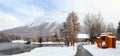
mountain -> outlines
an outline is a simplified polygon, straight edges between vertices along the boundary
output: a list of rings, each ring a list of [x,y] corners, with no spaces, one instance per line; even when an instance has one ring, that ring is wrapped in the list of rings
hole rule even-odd
[[[25,37],[33,37],[37,34],[39,34],[45,37],[46,36],[50,35],[58,31],[59,27],[60,29],[62,24],[61,23],[65,21],[67,17],[67,14],[69,13],[62,11],[52,11],[47,13],[43,16],[37,17],[36,19],[31,22],[26,24],[26,25],[19,27],[11,29],[0,31],[3,33],[12,34],[19,35]]]

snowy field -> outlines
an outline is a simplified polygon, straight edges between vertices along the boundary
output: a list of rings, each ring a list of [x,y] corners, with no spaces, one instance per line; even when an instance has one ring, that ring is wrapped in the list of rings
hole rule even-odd
[[[72,47],[59,47],[61,46],[55,47],[42,47],[36,48],[32,50],[30,51],[32,52],[26,52],[26,53],[11,55],[14,56],[74,56],[76,54],[76,50],[77,44],[75,47],[71,46]],[[96,43],[95,45],[84,45],[83,47],[89,51],[89,52],[95,56],[120,56],[120,41],[118,42],[117,40],[117,47],[115,48],[109,48],[105,49],[97,48],[97,47]]]
[[[72,47],[65,47],[67,46],[61,47],[62,46],[54,47],[56,46],[52,47],[39,47],[34,49],[29,52],[24,52],[26,53],[11,55],[14,56],[74,56],[76,53],[76,48],[78,44],[76,44],[75,47],[71,46]],[[96,44],[94,45],[84,45],[83,47],[89,51],[89,52],[95,56],[120,56],[120,41],[117,41],[117,47],[115,48],[110,48],[104,49],[98,48]]]
[[[95,56],[120,56],[120,41],[118,42],[117,40],[117,47],[115,48],[109,48],[105,49],[97,48],[97,45],[84,45],[84,48],[88,50],[89,52]]]
[[[69,47],[42,47],[36,48],[32,50],[30,51],[32,52],[26,52],[26,53],[11,55],[14,56],[74,56],[76,52],[76,47],[78,46],[73,47],[73,46]]]

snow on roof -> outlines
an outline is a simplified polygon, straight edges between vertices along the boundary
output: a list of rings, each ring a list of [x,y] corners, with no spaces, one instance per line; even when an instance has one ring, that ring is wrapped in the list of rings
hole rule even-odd
[[[64,42],[58,42],[60,43],[56,42],[41,42],[43,43],[35,42],[30,43],[33,44],[64,44]]]
[[[117,38],[114,36],[107,36],[110,38]]]
[[[20,40],[13,40],[12,43],[26,43],[28,41]]]
[[[107,35],[99,35],[102,36],[109,36]]]
[[[78,38],[89,38],[89,35],[87,34],[78,34]]]

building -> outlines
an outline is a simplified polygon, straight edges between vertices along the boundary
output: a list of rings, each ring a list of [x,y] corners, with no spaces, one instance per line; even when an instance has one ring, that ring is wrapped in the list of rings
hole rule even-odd
[[[102,48],[116,48],[116,37],[112,35],[114,34],[112,33],[108,32],[110,33],[102,33],[97,39],[97,47]]]
[[[89,40],[89,35],[87,34],[78,34],[77,42],[85,42]]]

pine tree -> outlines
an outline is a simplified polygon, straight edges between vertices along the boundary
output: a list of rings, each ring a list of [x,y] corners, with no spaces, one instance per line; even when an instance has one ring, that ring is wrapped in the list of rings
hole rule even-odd
[[[95,29],[95,28],[92,24],[92,28],[90,30],[90,38],[91,44],[94,44],[95,42],[96,37],[95,32],[96,34]]]
[[[119,25],[117,29],[117,32],[118,40],[120,40],[120,20],[118,24]]]
[[[65,43],[65,45],[69,46],[68,36],[69,36],[67,29],[67,25],[65,21],[63,24],[63,28],[60,29],[61,36],[64,38],[62,39]]]

